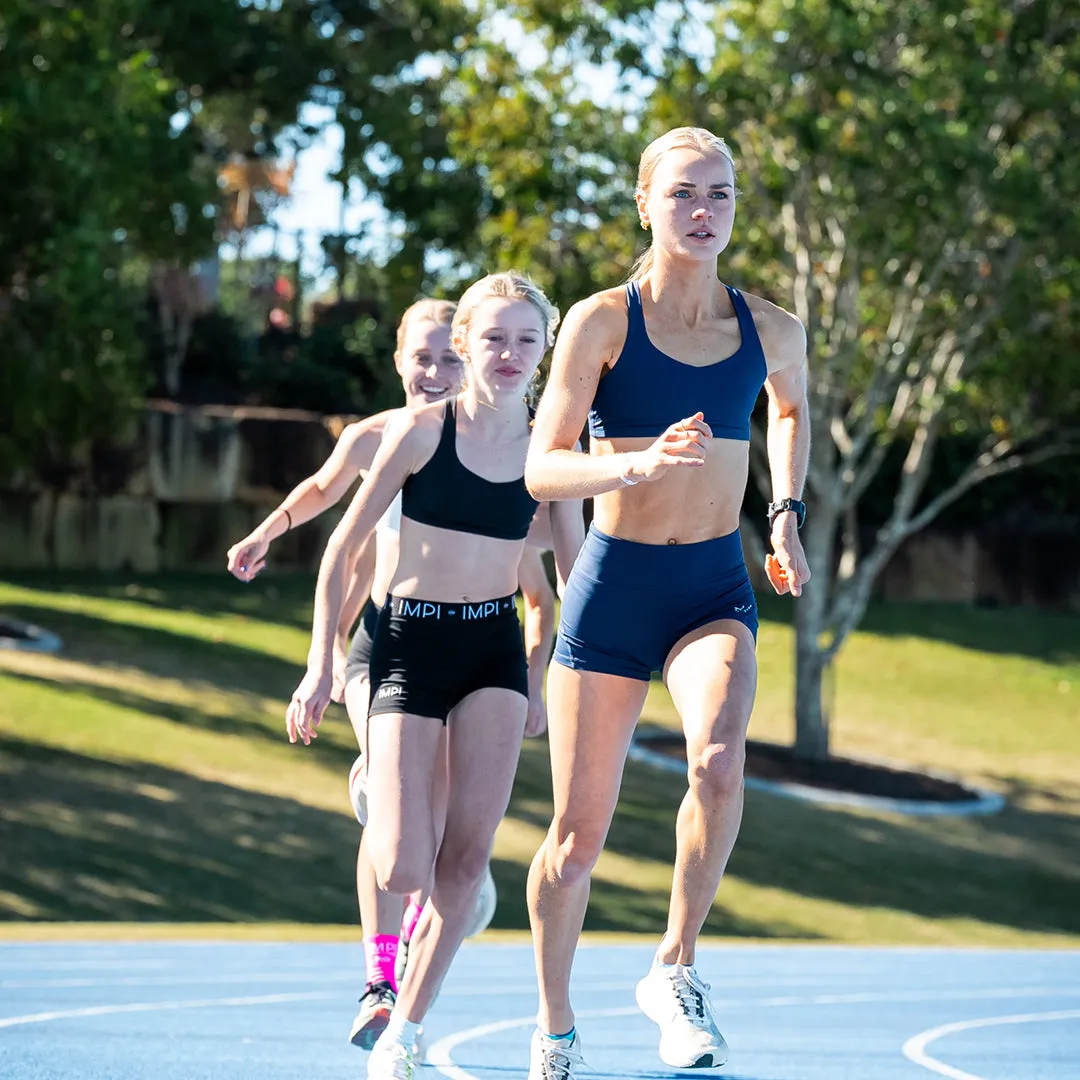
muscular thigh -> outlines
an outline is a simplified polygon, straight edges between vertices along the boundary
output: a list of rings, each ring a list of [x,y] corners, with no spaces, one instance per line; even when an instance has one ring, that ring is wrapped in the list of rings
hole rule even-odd
[[[626,757],[633,732],[643,707],[649,684],[643,680],[596,672],[571,669],[560,664],[553,664],[548,675],[548,731],[556,824],[560,831],[571,832],[587,827],[607,829],[617,801]]]
[[[757,671],[754,636],[746,625],[738,621],[727,619],[705,625],[685,635],[672,650],[664,670],[665,681],[683,724],[689,749],[704,745],[744,740],[756,693]]]
[[[448,791],[445,847],[459,843],[488,845],[507,808],[519,757],[527,709],[527,697],[505,688],[484,688],[469,695],[450,713],[447,726]]]
[[[433,828],[433,787],[437,768],[444,767],[439,753],[443,745],[443,727],[439,720],[429,717],[404,714],[382,713],[371,717],[368,727],[368,789],[369,833],[381,843],[393,848],[412,841],[429,843]]]

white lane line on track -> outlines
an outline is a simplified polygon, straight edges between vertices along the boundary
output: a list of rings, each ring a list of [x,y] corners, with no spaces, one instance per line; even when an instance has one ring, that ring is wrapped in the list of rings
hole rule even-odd
[[[0,1018],[0,1029],[66,1019],[118,1014],[218,1007],[237,1007],[335,999],[338,994],[327,992],[310,992],[306,993],[280,994],[227,998],[199,999],[185,1001],[141,1002],[118,1005],[106,1005],[54,1011]]]
[[[908,1060],[936,1074],[955,1080],[986,1080],[984,1078],[949,1065],[927,1054],[926,1047],[931,1043],[946,1036],[960,1032],[998,1026],[1080,1019],[1080,1010],[1065,1010],[1063,1011],[979,1018],[946,1024],[920,1033],[907,1040],[902,1047],[902,1053]]]
[[[426,1056],[426,1064],[430,1065],[449,1080],[479,1080],[476,1076],[459,1066],[453,1061],[452,1052],[459,1044],[507,1030],[535,1025],[537,1018],[533,1015],[482,1025],[454,1033],[439,1040],[428,1049]],[[581,1020],[608,1017],[630,1016],[639,1012],[636,1006],[610,1009],[582,1011],[576,1017]]]
[[[197,977],[193,976],[132,977],[107,980],[85,979],[0,980],[0,991],[15,990],[82,989],[108,987],[160,987],[193,985],[212,987],[229,984],[267,981],[293,983],[314,982],[319,984],[358,981],[359,977],[353,974],[300,974],[293,972],[259,972],[255,973]]]
[[[1028,988],[1014,989],[1004,988],[953,992],[867,993],[842,995],[826,994],[801,997],[774,997],[755,1000],[739,999],[714,999],[713,1003],[716,1008],[746,1008],[820,1006],[828,1005],[963,1000],[980,1000],[1002,998],[1059,996],[1080,994],[1080,988]],[[449,1080],[481,1080],[453,1061],[452,1051],[463,1043],[512,1029],[536,1025],[534,1014],[527,1017],[495,1022],[455,1032],[437,1041],[427,1050],[426,1061]],[[578,1020],[640,1015],[640,1010],[634,1006],[584,1011],[577,1014]],[[965,1073],[951,1072],[942,1074],[957,1080],[985,1080]],[[1065,1018],[1058,1014],[1032,1014],[1046,1017]],[[936,1029],[938,1036],[949,1032],[945,1029]],[[1074,1014],[1080,1017],[1080,1009]]]

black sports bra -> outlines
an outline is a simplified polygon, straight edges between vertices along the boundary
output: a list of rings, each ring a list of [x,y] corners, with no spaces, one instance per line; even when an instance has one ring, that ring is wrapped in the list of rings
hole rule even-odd
[[[401,515],[424,524],[466,533],[508,540],[521,540],[526,537],[538,505],[525,486],[524,477],[504,482],[488,481],[465,467],[456,453],[456,401],[452,398],[446,405],[441,436],[435,454],[418,472],[409,476],[402,488]]]

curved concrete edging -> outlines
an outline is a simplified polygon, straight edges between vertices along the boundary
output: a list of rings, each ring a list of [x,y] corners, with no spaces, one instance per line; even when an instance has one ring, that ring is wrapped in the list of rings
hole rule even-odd
[[[823,805],[887,812],[913,816],[979,816],[997,813],[1005,806],[1005,798],[1000,794],[972,787],[973,799],[952,802],[939,802],[872,796],[811,787],[804,784],[773,781],[747,776],[744,782],[748,789],[763,791],[775,795]],[[628,756],[633,760],[670,772],[686,776],[686,765],[675,759],[647,748],[635,739],[631,745]]]
[[[57,635],[38,626],[15,619],[0,616],[0,650],[52,653],[59,652],[63,647],[62,639]],[[5,627],[13,627],[27,637],[9,637],[4,634]]]

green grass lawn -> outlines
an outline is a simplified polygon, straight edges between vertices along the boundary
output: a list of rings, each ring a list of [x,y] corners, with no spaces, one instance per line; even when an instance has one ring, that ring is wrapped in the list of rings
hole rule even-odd
[[[356,924],[351,869],[358,832],[347,803],[344,778],[356,751],[343,710],[335,707],[314,747],[288,745],[282,715],[305,658],[312,582],[307,576],[266,578],[247,588],[226,577],[121,578],[24,576],[0,584],[0,610],[46,626],[64,637],[61,656],[0,654],[0,934],[158,932],[158,924],[197,924],[173,932],[327,936]],[[750,791],[741,836],[706,930],[712,934],[813,940],[1015,945],[1080,943],[1080,619],[1027,612],[975,611],[943,606],[878,605],[841,655],[831,696],[835,750],[957,772],[1008,794],[1009,809],[991,818],[917,819],[821,808]],[[685,785],[678,778],[630,764],[610,842],[594,879],[587,929],[658,933],[664,922],[674,844],[672,820]],[[546,743],[526,744],[511,809],[497,839],[494,868],[501,895],[495,927],[525,929],[524,872],[550,817]],[[760,692],[751,735],[790,742],[792,678],[789,608],[771,600],[763,604]],[[652,723],[674,723],[670,700],[656,683],[645,716]],[[48,923],[110,923],[66,928]]]

